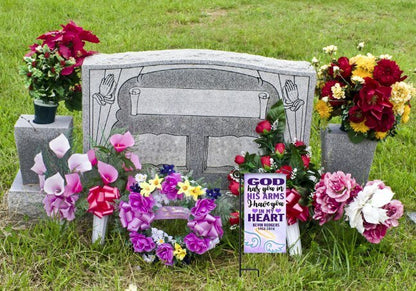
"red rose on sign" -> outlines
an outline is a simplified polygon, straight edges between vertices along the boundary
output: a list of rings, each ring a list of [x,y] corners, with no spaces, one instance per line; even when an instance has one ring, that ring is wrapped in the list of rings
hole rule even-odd
[[[234,213],[230,213],[230,216],[229,221],[231,226],[234,225],[238,225],[239,223],[239,212],[232,212]]]
[[[408,77],[406,76],[401,77],[402,72],[396,62],[391,60],[385,59],[381,59],[374,68],[373,75],[374,79],[378,81],[381,84],[385,86],[390,86],[397,82],[403,81]]]
[[[307,155],[302,155],[301,157],[304,165],[306,169],[307,167],[308,169],[310,162],[311,158]]]
[[[271,165],[270,160],[270,156],[265,156],[261,157],[261,163],[264,168],[267,166],[268,167],[272,166]]]
[[[271,123],[269,121],[265,120],[258,123],[255,130],[258,134],[262,134],[267,133],[271,131]]]
[[[234,181],[231,181],[228,187],[232,194],[233,194],[237,196],[241,193],[239,193],[240,184]]]
[[[277,173],[281,173],[286,174],[287,180],[289,180],[291,176],[292,172],[292,167],[288,165],[285,165],[283,166],[275,172]]]
[[[234,162],[235,160],[235,164],[236,163],[240,165],[240,164],[244,163],[245,159],[243,156],[239,155],[238,154],[235,158]]]

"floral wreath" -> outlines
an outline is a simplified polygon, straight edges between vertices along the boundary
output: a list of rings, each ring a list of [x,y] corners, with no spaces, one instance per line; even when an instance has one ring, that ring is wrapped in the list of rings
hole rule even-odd
[[[171,265],[175,263],[186,262],[195,254],[200,255],[213,248],[218,244],[223,234],[222,224],[220,216],[215,216],[211,213],[216,207],[215,199],[222,195],[218,188],[210,189],[204,188],[195,181],[176,172],[173,165],[164,165],[159,174],[154,175],[153,179],[148,179],[146,174],[136,174],[135,183],[131,186],[128,201],[121,201],[119,205],[119,215],[122,226],[127,229],[135,252],[142,253],[143,259],[147,262],[153,262],[157,257],[166,265]],[[178,236],[174,238],[162,230],[150,226],[156,220],[165,220],[168,219],[186,219],[189,232],[185,237]]]

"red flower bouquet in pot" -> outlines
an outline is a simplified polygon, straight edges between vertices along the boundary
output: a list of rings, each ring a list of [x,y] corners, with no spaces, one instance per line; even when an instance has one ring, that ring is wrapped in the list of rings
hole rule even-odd
[[[62,30],[51,31],[41,35],[37,38],[42,43],[36,43],[30,46],[30,51],[23,57],[25,64],[21,68],[20,73],[25,76],[25,84],[29,91],[29,95],[35,99],[35,105],[55,107],[55,113],[57,105],[60,101],[64,101],[66,107],[70,110],[80,110],[82,103],[81,80],[81,66],[85,57],[90,56],[96,52],[84,50],[85,42],[99,43],[99,39],[92,33],[70,21],[67,25],[62,25]],[[40,123],[49,123],[37,120],[35,115],[35,122]]]
[[[411,97],[416,96],[416,92],[412,85],[403,81],[407,78],[394,60],[388,55],[374,56],[370,54],[364,55],[359,54],[350,58],[343,56],[335,59],[336,46],[328,46],[323,50],[331,56],[330,63],[319,67],[316,58],[314,63],[317,68],[318,77],[317,92],[319,99],[315,106],[324,127],[331,118],[340,116],[342,121],[341,129],[347,132],[351,141],[358,143],[365,139],[376,140],[383,140],[389,136],[394,136],[399,123],[406,123],[409,119]]]

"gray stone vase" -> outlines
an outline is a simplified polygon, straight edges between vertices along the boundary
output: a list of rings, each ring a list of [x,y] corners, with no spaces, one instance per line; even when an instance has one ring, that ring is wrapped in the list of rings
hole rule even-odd
[[[321,158],[322,166],[326,172],[331,172],[342,171],[345,173],[349,173],[355,178],[358,183],[362,185],[367,182],[373,159],[375,150],[377,145],[377,141],[365,140],[357,144],[352,143],[349,139],[347,133],[341,130],[339,124],[329,124],[326,130],[321,130]]]

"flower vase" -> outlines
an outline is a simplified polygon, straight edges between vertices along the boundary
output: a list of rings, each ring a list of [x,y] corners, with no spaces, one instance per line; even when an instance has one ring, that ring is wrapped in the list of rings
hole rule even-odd
[[[100,244],[103,245],[105,239],[108,221],[109,216],[107,215],[100,218],[98,216],[94,215],[93,218],[93,228],[92,239],[92,243],[94,243],[98,240],[100,240]]]
[[[289,255],[291,256],[298,255],[302,255],[302,249],[300,237],[299,223],[297,220],[297,222],[291,225],[287,225],[287,231],[286,229],[287,237],[287,246],[289,251]]]
[[[328,128],[321,131],[321,160],[323,168],[327,172],[343,171],[345,173],[350,173],[353,178],[355,178],[356,182],[362,185],[366,183],[368,179],[375,151],[377,145],[377,141],[373,141],[366,139],[359,143],[354,143],[350,141],[347,133],[341,130],[339,124],[329,124]]]
[[[59,104],[51,102],[45,102],[39,99],[35,99],[34,102],[34,107],[35,111],[34,118],[33,122],[37,124],[49,124],[54,122],[55,120],[57,108]]]

